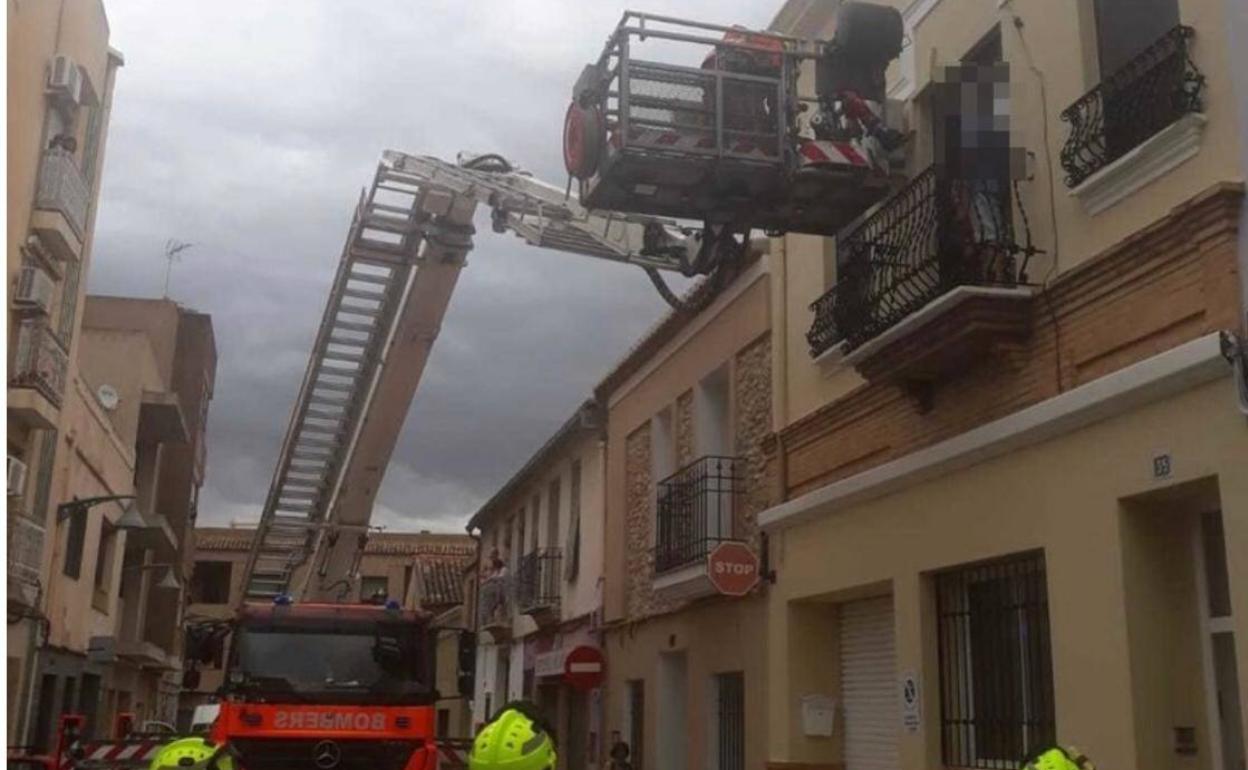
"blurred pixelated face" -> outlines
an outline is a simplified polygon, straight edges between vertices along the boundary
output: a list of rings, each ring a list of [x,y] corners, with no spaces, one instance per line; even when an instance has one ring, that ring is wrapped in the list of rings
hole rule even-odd
[[[1022,152],[1010,146],[1010,88],[1009,65],[1005,63],[983,64],[964,64],[938,68],[934,74],[932,98],[935,164],[961,177],[1017,178],[1021,169]]]

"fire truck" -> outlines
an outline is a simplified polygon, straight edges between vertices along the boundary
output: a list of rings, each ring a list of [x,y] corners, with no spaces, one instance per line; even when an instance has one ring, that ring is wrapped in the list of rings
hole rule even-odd
[[[892,8],[846,1],[831,40],[811,40],[635,12],[625,13],[597,60],[585,67],[573,90],[562,134],[567,186],[548,184],[499,155],[461,155],[455,163],[387,150],[355,209],[329,297],[284,438],[243,576],[244,596],[233,621],[187,628],[188,683],[196,680],[195,663],[224,658],[226,680],[208,740],[245,770],[423,770],[439,763],[434,726],[436,651],[439,634],[458,633],[458,686],[464,696],[471,692],[476,639],[470,629],[436,629],[429,614],[394,602],[358,605],[359,568],[377,492],[475,235],[475,215],[484,208],[495,233],[513,233],[532,246],[639,266],[678,312],[697,310],[687,297],[709,301],[750,256],[751,230],[832,234],[887,194],[901,137],[884,99],[884,70],[903,45],[901,18]],[[666,284],[663,273],[702,278],[707,288],[681,296]]]

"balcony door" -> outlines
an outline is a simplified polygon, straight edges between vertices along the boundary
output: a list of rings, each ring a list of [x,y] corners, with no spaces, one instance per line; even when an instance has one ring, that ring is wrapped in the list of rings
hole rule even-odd
[[[701,513],[706,522],[695,522],[695,527],[702,530],[699,534],[707,540],[707,550],[720,540],[732,537],[733,516],[731,488],[725,486],[732,475],[730,461],[713,458],[726,458],[734,453],[730,424],[730,382],[728,365],[724,364],[701,381],[696,389],[694,398],[695,456],[710,459],[704,463],[705,469],[697,482],[705,489],[696,490],[704,503],[704,509],[699,512],[697,503],[693,506],[695,518]]]

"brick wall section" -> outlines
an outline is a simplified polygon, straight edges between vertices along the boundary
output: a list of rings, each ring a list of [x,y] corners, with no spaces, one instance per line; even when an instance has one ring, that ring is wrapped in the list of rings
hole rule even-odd
[[[744,461],[743,477],[745,486],[741,507],[734,516],[734,531],[757,547],[757,514],[770,506],[770,486],[767,481],[767,457],[762,443],[772,430],[771,415],[772,381],[771,342],[770,335],[765,335],[736,354],[733,370],[732,390],[734,401],[734,441],[737,453]]]
[[[654,566],[654,552],[651,532],[654,513],[654,489],[651,477],[651,429],[649,421],[629,435],[626,441],[625,476],[626,480],[625,557],[625,574],[626,618],[637,619],[671,609],[674,605],[661,601],[654,596],[652,583]]]
[[[682,468],[696,459],[696,455],[693,407],[693,391],[689,390],[682,394],[677,401],[675,415],[676,469]]]
[[[1244,186],[1223,183],[1204,192],[1102,254],[1059,276],[1047,291],[1032,300],[1033,332],[1020,348],[982,360],[936,385],[934,407],[924,415],[898,385],[867,384],[800,420],[764,442],[773,466],[773,493],[784,500],[898,458],[1034,404],[1196,338],[1221,329],[1243,329],[1244,307],[1240,297],[1236,248],[1238,211]],[[781,446],[785,462],[777,462]]]

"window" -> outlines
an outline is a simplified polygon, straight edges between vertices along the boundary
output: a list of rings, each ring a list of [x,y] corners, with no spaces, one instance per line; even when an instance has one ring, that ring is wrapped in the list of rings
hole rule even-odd
[[[439,708],[436,713],[436,736],[440,738],[445,737],[449,735],[449,729],[450,713],[449,709]]]
[[[675,447],[672,407],[667,407],[651,419],[651,484],[656,485],[675,471]]]
[[[92,603],[95,608],[105,613],[109,612],[108,597],[111,586],[113,573],[113,564],[115,560],[116,528],[108,519],[102,519],[99,546],[97,553],[93,585],[93,594]]]
[[[530,541],[529,552],[534,552],[538,549],[539,543],[539,527],[541,504],[541,500],[540,493],[534,495],[531,502],[530,511],[531,518],[530,527]]]
[[[547,504],[547,532],[546,547],[556,549],[559,545],[559,536],[561,485],[559,477],[549,482]]]
[[[1097,33],[1096,37],[1099,66],[1102,79],[1120,69],[1140,52],[1180,22],[1178,0],[1094,0]]]
[[[717,702],[716,706],[717,764],[718,770],[744,770],[744,746],[745,718],[744,677],[742,672],[728,672],[715,675]]]
[[[67,535],[66,548],[63,567],[63,575],[76,580],[80,577],[82,560],[85,542],[88,513],[82,509],[77,509],[70,516],[68,523],[69,529]]]
[[[1055,724],[1051,656],[1044,554],[1030,553],[956,569],[936,576],[940,671],[942,746],[944,764],[952,767],[1013,768],[1036,747],[1055,742]]]
[[[644,770],[644,731],[645,709],[645,693],[644,680],[629,680],[627,684],[629,724],[629,744],[632,766],[634,770]]]
[[[213,604],[225,604],[229,602],[232,563],[223,561],[197,561],[194,565],[191,584],[192,603]]]
[[[729,367],[725,364],[710,374],[701,381],[696,389],[694,404],[696,455],[701,456],[731,454],[733,442],[730,433],[730,400]]]
[[[361,578],[361,588],[360,592],[361,600],[366,601],[378,596],[389,597],[389,591],[388,578],[385,576],[365,576]]]
[[[573,461],[571,467],[570,490],[569,524],[565,549],[565,580],[571,581],[577,577],[579,568],[580,521],[582,470],[580,459]]]

